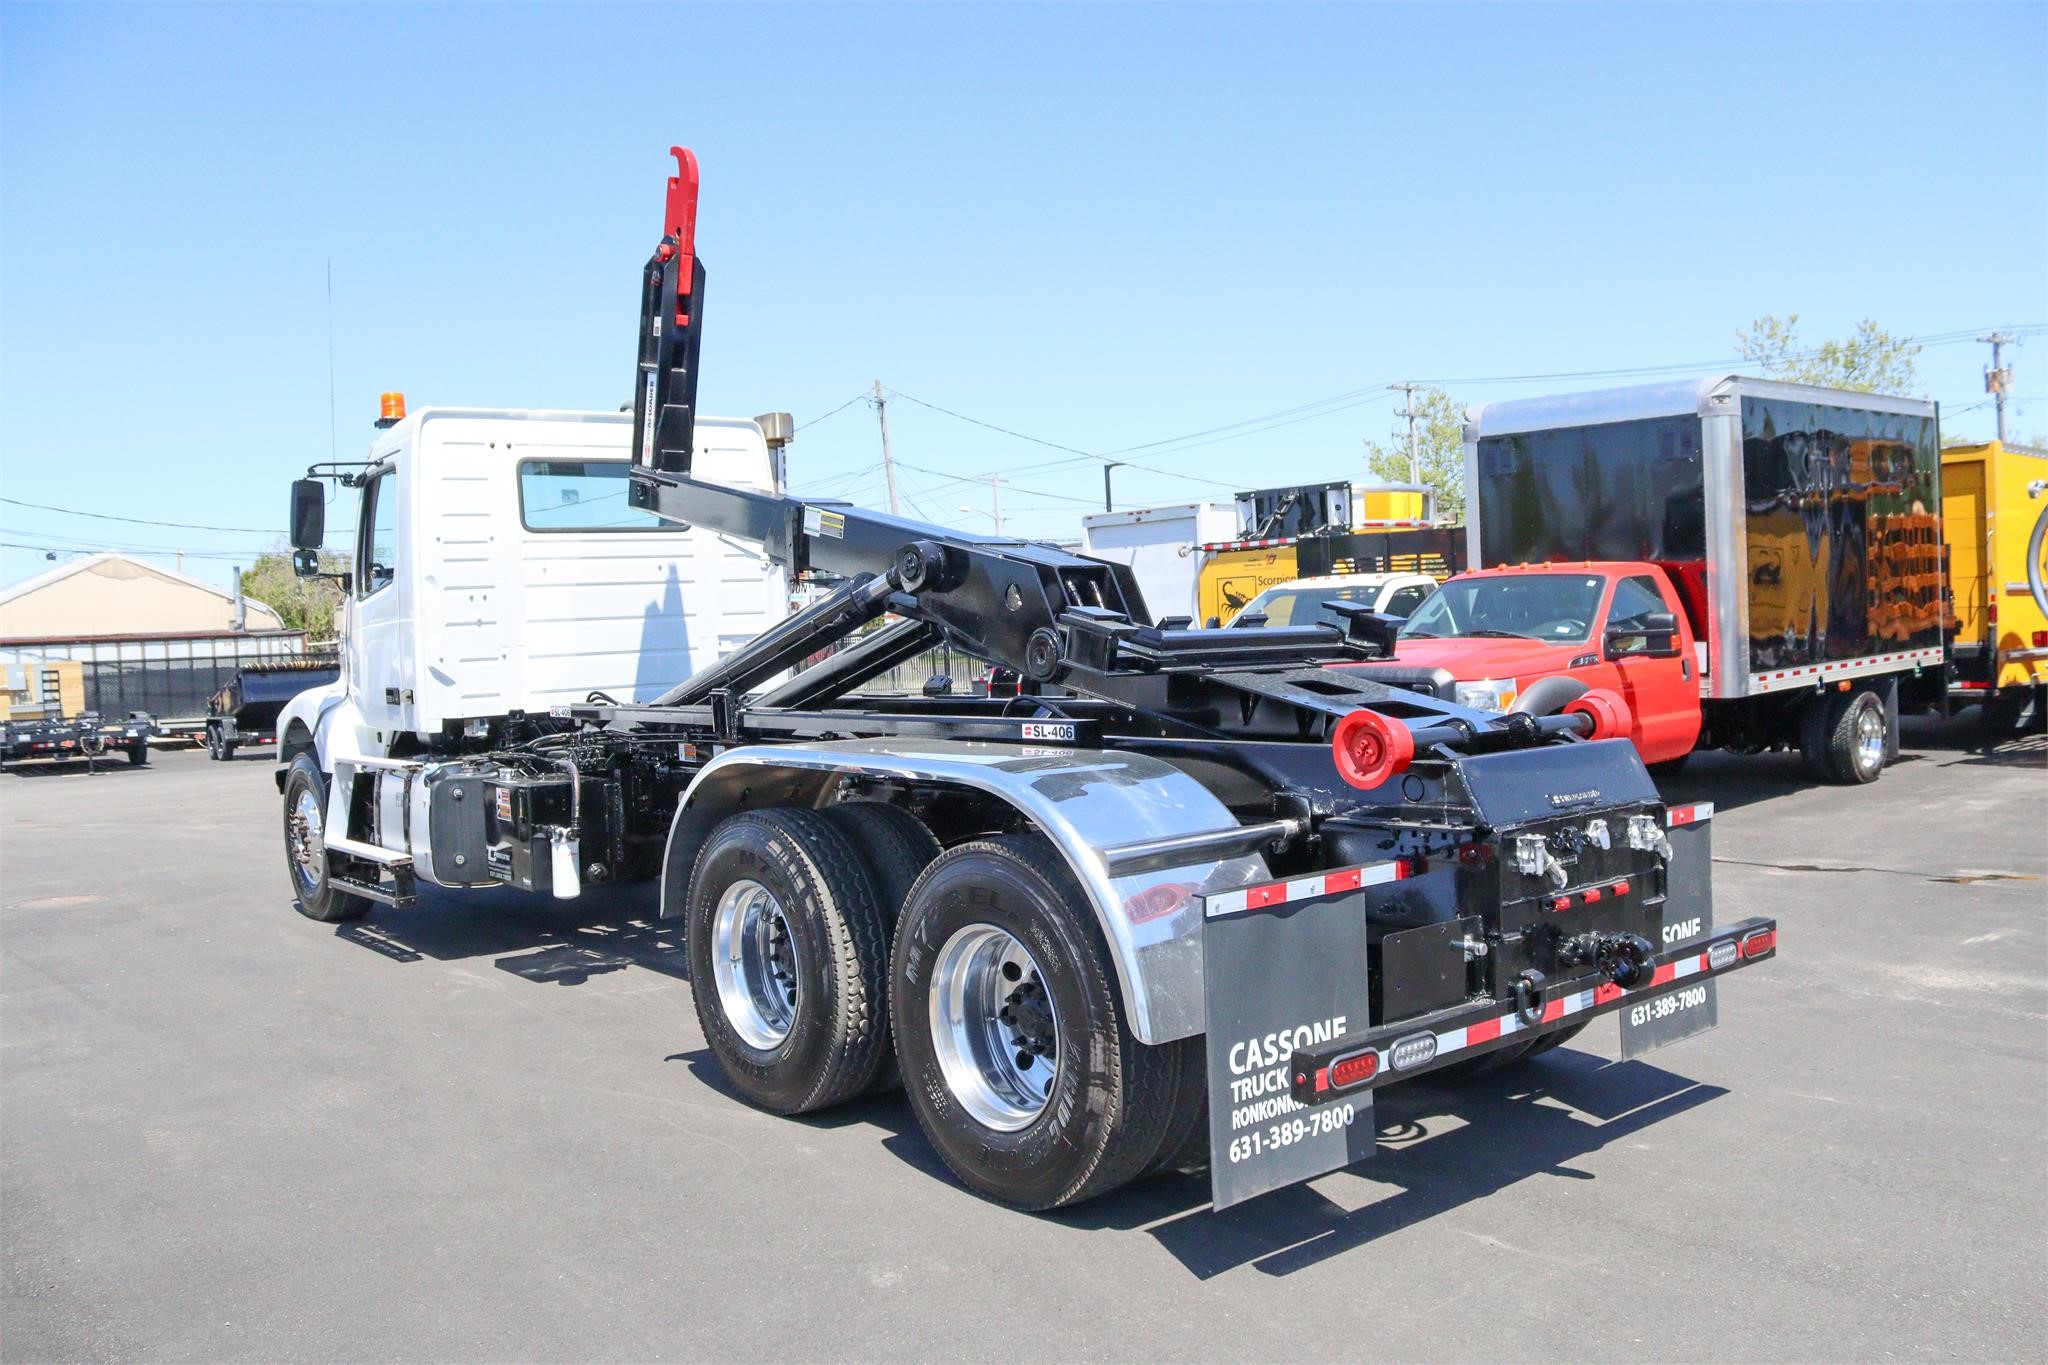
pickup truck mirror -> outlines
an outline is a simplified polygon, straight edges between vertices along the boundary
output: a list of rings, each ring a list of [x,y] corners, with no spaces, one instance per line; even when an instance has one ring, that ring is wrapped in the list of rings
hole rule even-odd
[[[320,480],[308,478],[295,481],[292,486],[290,517],[290,543],[295,550],[317,552],[324,542],[325,490]]]
[[[1651,612],[1635,617],[1626,622],[1610,624],[1604,638],[1605,654],[1610,659],[1639,655],[1654,657],[1671,657],[1680,653],[1676,641],[1677,625],[1675,614],[1667,612]]]

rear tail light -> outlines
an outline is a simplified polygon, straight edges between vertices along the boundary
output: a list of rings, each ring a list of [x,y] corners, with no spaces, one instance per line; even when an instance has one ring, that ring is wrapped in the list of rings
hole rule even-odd
[[[1376,1075],[1379,1064],[1378,1052],[1369,1050],[1334,1062],[1329,1069],[1330,1086],[1334,1089],[1343,1089],[1368,1081]]]
[[[1745,937],[1741,942],[1741,954],[1745,959],[1760,956],[1774,950],[1776,941],[1776,934],[1774,930],[1760,930]]]
[[[2048,630],[2037,630],[2032,633],[2032,643],[2036,648],[2048,647]]]

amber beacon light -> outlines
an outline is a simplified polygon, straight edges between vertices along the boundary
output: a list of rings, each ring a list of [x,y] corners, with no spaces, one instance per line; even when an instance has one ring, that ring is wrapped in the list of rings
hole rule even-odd
[[[389,427],[404,419],[406,412],[405,398],[402,392],[388,391],[380,394],[380,415],[375,425],[380,429]]]

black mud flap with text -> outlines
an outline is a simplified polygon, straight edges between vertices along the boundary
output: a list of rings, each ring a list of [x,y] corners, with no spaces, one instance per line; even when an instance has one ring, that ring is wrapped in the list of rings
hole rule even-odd
[[[1711,884],[1711,804],[1669,807],[1666,834],[1671,847],[1667,868],[1662,953],[1709,934],[1713,927]],[[1620,1010],[1620,1059],[1626,1062],[1656,1049],[1709,1030],[1718,1025],[1716,987],[1712,979],[1703,979],[1641,1002],[1625,1004]],[[1664,977],[1661,968],[1657,985],[1676,978]]]
[[[1218,1210],[1356,1163],[1374,1152],[1375,1132],[1370,1091],[1339,1103],[1306,1108],[1291,1098],[1290,1064],[1294,1051],[1367,1031],[1370,1004],[1364,886],[1400,875],[1388,864],[1212,896],[1202,901],[1212,1200]]]

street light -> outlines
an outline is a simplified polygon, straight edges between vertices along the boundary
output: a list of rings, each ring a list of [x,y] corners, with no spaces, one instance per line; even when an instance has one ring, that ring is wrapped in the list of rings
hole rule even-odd
[[[993,520],[995,533],[999,535],[1002,533],[1002,523],[1000,515],[984,509],[961,504],[957,510],[963,513],[978,515],[989,517]]]

